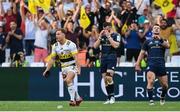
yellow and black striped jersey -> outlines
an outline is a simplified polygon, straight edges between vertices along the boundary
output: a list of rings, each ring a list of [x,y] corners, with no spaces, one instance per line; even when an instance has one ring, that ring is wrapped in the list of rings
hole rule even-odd
[[[74,55],[77,54],[77,49],[76,44],[69,40],[65,40],[67,41],[62,45],[58,42],[55,43],[52,47],[52,49],[51,58],[55,59],[57,55],[61,63],[61,67],[66,67],[72,65],[76,64],[75,63]]]

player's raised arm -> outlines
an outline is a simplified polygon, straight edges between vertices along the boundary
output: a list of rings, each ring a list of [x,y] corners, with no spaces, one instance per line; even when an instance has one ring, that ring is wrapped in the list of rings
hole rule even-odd
[[[95,49],[98,48],[101,43],[101,38],[105,31],[103,30],[102,30],[99,35],[99,37],[94,44],[94,47]]]

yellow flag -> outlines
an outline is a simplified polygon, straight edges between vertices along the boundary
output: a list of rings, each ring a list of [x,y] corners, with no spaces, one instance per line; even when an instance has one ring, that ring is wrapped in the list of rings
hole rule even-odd
[[[128,27],[126,23],[127,22],[125,22],[121,30],[121,33],[124,34],[125,34],[128,28]]]
[[[34,0],[36,5],[40,7],[46,12],[48,12],[50,8],[50,6],[51,0]]]
[[[156,5],[161,7],[163,13],[165,14],[171,11],[175,6],[172,2],[172,0],[155,0],[154,3],[155,5],[156,3]]]
[[[178,46],[176,38],[174,34],[171,34],[169,38],[170,48],[170,53],[171,55],[175,53],[179,52]]]
[[[80,14],[81,12],[80,17],[80,26],[84,29],[86,29],[90,24],[90,20],[85,11],[85,9],[82,5],[81,10]]]
[[[37,14],[36,6],[34,2],[34,0],[28,0],[28,7],[29,11],[33,14]]]

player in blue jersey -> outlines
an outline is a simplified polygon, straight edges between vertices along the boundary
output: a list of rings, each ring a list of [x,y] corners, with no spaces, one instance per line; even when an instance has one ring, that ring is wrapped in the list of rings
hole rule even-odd
[[[114,70],[116,66],[117,57],[116,54],[116,48],[118,48],[120,44],[121,37],[120,34],[114,32],[112,28],[111,23],[106,22],[106,23],[103,24],[103,29],[100,33],[99,38],[94,44],[94,48],[99,48],[97,47],[101,46],[101,70],[102,76],[104,80],[106,88],[107,94],[108,94],[108,98],[106,102],[103,104],[111,104],[115,103],[114,92],[114,85],[113,78]]]
[[[138,59],[135,65],[135,69],[139,71],[140,69],[141,71],[140,64],[141,60],[143,59],[146,53],[147,53],[148,57],[147,58],[148,65],[147,70],[147,90],[150,103],[150,105],[154,105],[153,96],[153,87],[154,81],[156,77],[158,78],[160,83],[162,87],[162,92],[160,96],[160,104],[163,105],[164,105],[165,101],[165,96],[167,92],[168,88],[168,77],[166,73],[165,62],[164,56],[165,54],[165,50],[170,47],[169,43],[167,40],[163,40],[162,37],[159,36],[160,30],[160,28],[158,24],[155,24],[152,31],[153,33],[153,37],[151,40],[147,40],[145,41],[141,51],[139,55]]]

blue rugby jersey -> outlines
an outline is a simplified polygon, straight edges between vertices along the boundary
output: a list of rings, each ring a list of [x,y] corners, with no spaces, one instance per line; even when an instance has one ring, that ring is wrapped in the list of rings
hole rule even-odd
[[[101,40],[102,50],[101,50],[103,58],[105,56],[114,56],[112,55],[116,56],[116,49],[112,47],[107,37],[105,35],[101,37]],[[112,39],[117,42],[120,42],[121,38],[120,34],[116,33],[112,33],[111,36]]]
[[[165,51],[166,47],[165,49],[162,45],[162,42],[160,40],[154,39],[149,39],[151,40],[146,40],[143,45],[142,47],[142,51],[143,50],[147,51],[148,55],[148,65],[159,66],[164,66],[165,64],[165,58],[164,60]]]

